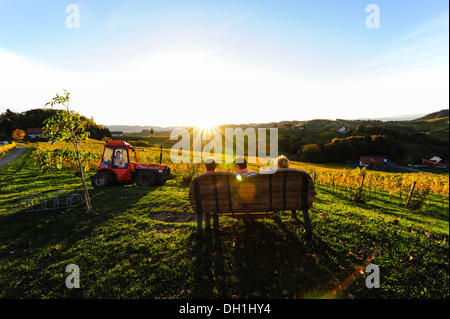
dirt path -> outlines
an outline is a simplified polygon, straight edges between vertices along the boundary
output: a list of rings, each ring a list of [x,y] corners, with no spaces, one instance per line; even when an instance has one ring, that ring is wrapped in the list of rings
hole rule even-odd
[[[23,153],[26,149],[25,147],[18,147],[17,150],[1,159],[0,160],[0,168],[14,160]]]

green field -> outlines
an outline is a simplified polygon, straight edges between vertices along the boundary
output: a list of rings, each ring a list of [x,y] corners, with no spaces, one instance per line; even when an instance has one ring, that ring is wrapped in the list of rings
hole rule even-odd
[[[355,298],[374,299],[449,298],[449,220],[448,205],[432,199],[418,209],[409,209],[385,192],[360,202],[354,201],[343,191],[336,191],[325,185],[316,184],[317,196],[310,214],[314,234],[312,241],[307,241],[304,227],[287,212],[280,212],[277,218],[254,221],[247,223],[229,218],[220,218],[220,227],[216,233],[212,231],[202,240],[197,239],[195,219],[188,198],[188,188],[175,179],[158,188],[116,187],[105,190],[96,190],[89,186],[94,213],[86,214],[83,205],[65,210],[15,211],[16,205],[32,192],[50,196],[61,189],[82,194],[81,180],[68,170],[42,173],[35,167],[31,148],[14,162],[0,169],[0,298],[138,298],[173,299],[210,298],[231,299],[262,298],[267,299],[322,298],[342,283],[347,283],[335,298],[342,299]],[[380,288],[366,288],[364,271],[349,281],[345,281],[371,256],[375,256],[370,262],[377,265],[380,271]],[[76,264],[80,270],[80,289],[68,289],[65,284],[68,274],[64,271],[69,264]],[[340,169],[323,166],[316,169]]]

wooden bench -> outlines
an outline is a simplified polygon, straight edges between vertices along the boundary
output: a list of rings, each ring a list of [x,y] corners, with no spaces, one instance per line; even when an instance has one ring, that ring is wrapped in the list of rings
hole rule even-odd
[[[291,211],[294,219],[298,210],[302,210],[307,237],[311,239],[312,231],[308,211],[312,205],[316,194],[313,181],[308,173],[301,170],[289,168],[285,168],[262,173],[257,173],[247,176],[229,172],[223,172],[205,173],[194,178],[190,184],[189,197],[190,203],[197,216],[197,231],[200,236],[202,231],[203,214],[206,218],[206,227],[209,228],[210,216],[213,213],[215,229],[218,225],[218,216],[222,215],[236,218],[253,219],[271,217],[281,211]]]

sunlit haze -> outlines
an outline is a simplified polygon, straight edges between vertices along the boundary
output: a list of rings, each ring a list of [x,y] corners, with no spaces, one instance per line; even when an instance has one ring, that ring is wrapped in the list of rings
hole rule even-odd
[[[222,124],[263,123],[287,120],[382,118],[413,114],[425,114],[449,108],[448,26],[448,1],[374,1],[379,9],[379,26],[370,28],[366,21],[373,12],[366,10],[369,2],[353,1],[106,1],[0,1],[0,113],[10,109],[15,112],[42,107],[64,89],[71,93],[73,109],[103,125],[186,126],[209,127]]]

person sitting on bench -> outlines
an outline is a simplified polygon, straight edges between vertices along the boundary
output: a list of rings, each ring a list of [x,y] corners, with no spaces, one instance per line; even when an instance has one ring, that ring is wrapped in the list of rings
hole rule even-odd
[[[247,163],[246,159],[242,157],[237,157],[235,163],[236,161],[236,167],[235,165],[234,171],[238,174],[247,176],[251,176],[257,174],[255,171],[249,171],[247,167]]]
[[[281,155],[276,159],[275,166],[278,168],[289,168],[289,162],[288,158],[283,155]]]
[[[208,158],[205,162],[205,166],[207,170],[207,173],[210,173],[215,172],[216,166],[217,168],[217,163],[216,163],[214,158]]]
[[[249,171],[247,168],[247,163],[246,159],[242,157],[237,157],[235,161],[236,163],[236,167],[235,165],[234,171],[239,174],[248,173]]]

